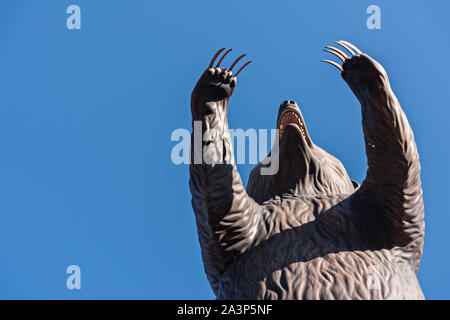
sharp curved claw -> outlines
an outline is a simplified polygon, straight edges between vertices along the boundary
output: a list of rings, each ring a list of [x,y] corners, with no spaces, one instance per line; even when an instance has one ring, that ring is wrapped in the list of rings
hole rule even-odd
[[[326,50],[322,50],[330,53],[331,53],[338,57],[342,62],[345,62],[345,57],[344,57],[340,54],[337,52],[333,52],[335,51],[324,49]]]
[[[209,68],[213,68],[212,67],[214,63],[214,62],[219,54],[224,50],[226,49],[224,48],[221,49],[215,54],[210,63]]]
[[[325,46],[325,48],[332,50],[339,53],[340,54],[345,58],[349,58],[346,53],[341,50],[331,46]]]
[[[362,51],[360,50],[354,45],[346,41],[342,40],[339,41],[345,44],[355,50],[358,54],[362,54]]]
[[[220,66],[221,63],[227,54],[233,50],[234,49],[230,49],[226,51],[223,55],[218,62],[216,66],[216,68]]]
[[[253,61],[251,60],[247,62],[242,66],[241,67],[237,72],[235,75],[236,78],[242,70],[249,64]]]
[[[352,54],[350,55],[355,55],[355,54],[354,50],[353,52],[351,48],[344,43],[342,43],[339,41],[334,41],[334,43],[338,44],[343,47],[348,51]]]
[[[337,63],[333,61],[327,60],[322,60],[320,61],[328,63],[336,67],[341,71],[343,71],[343,68]]]
[[[246,57],[246,54],[242,54],[244,55],[239,56],[233,63],[228,70],[231,71],[232,71],[233,67],[237,64],[237,62],[243,58],[245,55]]]

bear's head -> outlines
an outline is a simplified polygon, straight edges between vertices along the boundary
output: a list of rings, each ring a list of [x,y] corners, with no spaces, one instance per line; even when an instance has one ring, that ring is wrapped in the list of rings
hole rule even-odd
[[[298,105],[292,100],[286,100],[280,106],[277,122],[278,136],[278,142],[272,149],[267,157],[253,168],[250,174],[247,190],[248,194],[260,203],[278,195],[289,194],[296,196],[313,196],[323,194],[349,194],[354,192],[359,186],[357,182],[351,180],[341,162],[336,158],[313,143]],[[261,168],[273,167],[273,162],[278,158],[278,169],[272,174],[261,174]]]

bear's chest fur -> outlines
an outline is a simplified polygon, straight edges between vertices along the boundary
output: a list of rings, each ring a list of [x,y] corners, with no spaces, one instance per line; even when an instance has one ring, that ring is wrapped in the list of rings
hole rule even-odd
[[[423,295],[416,277],[414,269],[403,249],[398,247],[383,248],[377,243],[370,243],[370,237],[365,237],[354,223],[355,219],[350,219],[353,210],[359,210],[348,206],[345,200],[348,196],[329,196],[310,199],[280,199],[273,202],[273,211],[270,216],[265,217],[271,236],[237,259],[227,270],[220,282],[219,298],[226,299],[294,299],[423,299]]]

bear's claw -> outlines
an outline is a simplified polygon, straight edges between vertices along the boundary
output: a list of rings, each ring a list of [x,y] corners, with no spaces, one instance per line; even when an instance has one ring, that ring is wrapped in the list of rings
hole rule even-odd
[[[333,42],[341,46],[347,50],[351,55],[351,57],[349,58],[343,51],[331,46],[326,46],[324,47],[328,49],[323,51],[325,51],[333,54],[336,56],[344,63],[353,56],[357,56],[363,54],[362,51],[352,44],[346,41],[341,40],[339,41],[335,41]],[[330,60],[322,60],[322,62],[325,62],[330,64],[336,67],[341,71],[343,71],[343,70],[342,66],[335,62]]]
[[[325,46],[325,48],[330,49],[328,50],[325,49],[324,51],[331,53],[337,56],[343,62],[349,57],[342,51],[341,50],[331,46]]]
[[[335,66],[336,67],[341,71],[343,71],[343,68],[337,63],[333,61],[329,60],[322,60],[320,61],[325,62]]]
[[[224,50],[226,49],[224,48],[223,48],[219,50],[213,57],[210,63],[209,68],[213,68],[212,67],[214,63],[214,62],[220,53]]]
[[[221,72],[220,65],[224,59],[227,54],[233,50],[234,49],[228,49],[222,56],[215,67],[216,73],[220,73]],[[209,69],[212,69],[215,61],[222,51],[223,51],[227,48],[221,48],[213,57],[209,65]],[[243,54],[237,58],[232,64],[228,70],[230,72],[241,59],[247,55]],[[238,77],[237,76],[248,64],[252,62],[251,60],[247,62],[237,71],[237,72],[234,77]]]
[[[216,68],[218,68],[223,60],[229,52],[230,52],[234,49],[230,49],[226,51],[220,59],[217,65],[216,64]]]
[[[241,60],[244,56],[245,58],[246,54],[243,54],[237,58],[230,67],[229,70],[232,71],[232,70],[239,60]]]
[[[249,64],[253,61],[251,60],[247,62],[242,66],[241,67],[237,72],[235,75],[236,78],[240,72]]]

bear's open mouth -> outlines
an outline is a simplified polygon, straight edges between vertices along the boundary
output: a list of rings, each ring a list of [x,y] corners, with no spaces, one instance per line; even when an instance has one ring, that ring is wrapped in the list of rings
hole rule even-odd
[[[300,130],[301,134],[309,146],[312,146],[312,142],[310,138],[302,117],[300,113],[297,108],[289,107],[285,107],[279,116],[278,121],[277,127],[279,132],[279,138],[281,142],[281,140],[285,129],[289,124],[293,124],[297,125]]]

